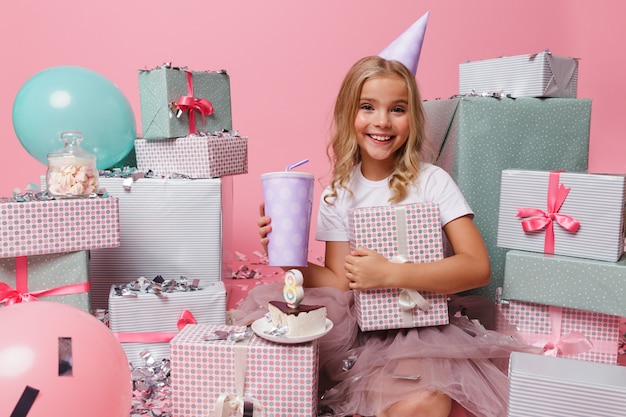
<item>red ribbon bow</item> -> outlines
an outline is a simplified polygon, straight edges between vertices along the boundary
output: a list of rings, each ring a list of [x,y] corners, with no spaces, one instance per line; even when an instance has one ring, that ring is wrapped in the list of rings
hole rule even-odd
[[[204,123],[205,117],[214,113],[214,109],[212,104],[209,100],[196,98],[194,97],[193,88],[193,79],[191,71],[185,71],[187,78],[188,95],[182,96],[175,103],[178,108],[182,111],[188,111],[189,119],[189,129],[190,133],[196,133],[195,124],[195,111],[199,112]]]
[[[547,254],[553,254],[555,241],[553,224],[555,220],[563,228],[573,233],[577,231],[580,225],[579,221],[568,215],[559,213],[562,205],[571,189],[559,183],[560,172],[550,172],[547,194],[547,213],[537,208],[518,208],[518,212],[517,217],[523,218],[528,217],[533,217],[521,222],[524,231],[529,232],[541,230],[545,228],[546,232],[544,244],[544,252]]]

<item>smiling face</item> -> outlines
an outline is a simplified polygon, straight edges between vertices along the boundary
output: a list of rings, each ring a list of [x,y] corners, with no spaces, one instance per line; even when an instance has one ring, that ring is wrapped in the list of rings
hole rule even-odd
[[[364,84],[361,93],[359,105],[354,124],[357,141],[362,159],[362,172],[365,177],[372,180],[384,179],[393,172],[396,152],[407,142],[409,134],[408,91],[404,80],[395,76],[369,78]]]

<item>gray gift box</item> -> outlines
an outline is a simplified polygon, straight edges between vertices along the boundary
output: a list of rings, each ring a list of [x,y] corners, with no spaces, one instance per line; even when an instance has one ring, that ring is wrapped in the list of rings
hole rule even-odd
[[[517,300],[541,304],[558,306],[619,316],[626,316],[626,292],[622,289],[626,288],[626,255],[617,262],[604,261],[515,250],[509,250],[506,255],[505,273],[502,298],[506,300]]]
[[[26,256],[27,279],[28,277],[27,287],[29,293],[42,290],[49,290],[68,285],[85,283],[89,281],[89,251],[77,251],[73,252]],[[42,301],[60,302],[80,309],[86,312],[90,312],[90,291],[73,294],[37,297]],[[17,269],[16,258],[0,258],[0,281],[8,284],[11,288],[16,289],[16,275]]]
[[[226,71],[188,71],[182,68],[164,66],[149,70],[140,70],[138,74],[142,128],[142,138],[147,139],[161,139],[183,137],[196,132],[213,132],[232,129],[232,119],[230,85],[230,79]],[[177,101],[186,96],[191,97],[195,100],[208,100],[212,106],[214,113],[202,117],[200,111],[191,109],[178,111]],[[190,130],[189,112],[193,112],[195,124]],[[187,80],[189,72],[191,79]],[[191,92],[189,82],[191,81]]]

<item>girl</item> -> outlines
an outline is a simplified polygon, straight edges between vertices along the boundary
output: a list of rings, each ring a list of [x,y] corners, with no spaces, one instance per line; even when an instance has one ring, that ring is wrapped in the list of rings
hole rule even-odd
[[[316,238],[325,242],[325,265],[310,264],[302,270],[307,288],[304,302],[325,305],[335,326],[329,334],[320,339],[321,403],[338,416],[355,414],[383,417],[448,417],[453,400],[478,417],[506,416],[507,376],[491,359],[506,359],[512,350],[520,348],[508,337],[485,329],[462,317],[451,317],[451,324],[446,326],[370,332],[359,332],[352,310],[352,290],[394,287],[451,294],[485,285],[491,279],[489,258],[481,236],[473,222],[473,213],[455,183],[444,170],[421,160],[425,140],[424,126],[425,118],[415,76],[401,63],[374,56],[361,59],[350,69],[341,86],[334,109],[334,130],[328,152],[333,168],[331,181],[321,195]],[[350,208],[415,203],[438,202],[444,232],[454,253],[438,262],[407,264],[392,263],[376,252],[362,247],[350,252],[348,234],[348,212]],[[282,292],[275,284],[255,288],[233,317],[241,323],[250,321],[262,314],[269,301]],[[261,207],[261,216],[258,222],[262,245],[267,249],[271,220]]]

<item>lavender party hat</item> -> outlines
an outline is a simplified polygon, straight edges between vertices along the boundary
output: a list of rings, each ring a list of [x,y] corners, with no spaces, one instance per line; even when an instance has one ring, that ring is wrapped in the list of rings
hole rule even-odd
[[[397,60],[404,64],[414,75],[416,72],[429,16],[429,12],[427,12],[382,51],[378,55],[383,58],[390,60]]]

